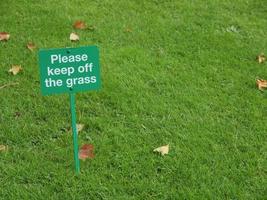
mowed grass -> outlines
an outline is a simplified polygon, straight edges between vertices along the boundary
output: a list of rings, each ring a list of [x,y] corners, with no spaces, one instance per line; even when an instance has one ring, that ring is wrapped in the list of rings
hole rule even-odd
[[[11,33],[10,41],[0,43],[0,85],[16,82],[20,84],[0,90],[1,111],[0,116],[0,144],[8,145],[10,150],[0,153],[0,199],[252,199],[266,199],[267,191],[266,173],[267,93],[258,91],[255,85],[256,78],[267,78],[267,63],[259,65],[254,58],[263,51],[267,55],[267,8],[265,0],[171,0],[129,1],[102,0],[97,1],[77,0],[40,1],[28,0],[8,0],[0,2],[0,30]],[[31,52],[24,46],[32,40],[39,48],[58,48],[97,45],[100,50],[100,56],[102,87],[100,91],[86,92],[76,94],[78,123],[82,123],[87,126],[79,135],[79,144],[92,143],[95,147],[95,158],[81,163],[81,175],[75,175],[73,156],[72,135],[65,130],[70,126],[69,95],[41,96],[40,89],[38,59],[38,51]],[[96,27],[95,31],[85,30],[81,31],[73,30],[72,25],[76,20],[81,20]],[[152,152],[155,147],[170,144],[170,153],[163,157]],[[7,71],[14,64],[22,64],[23,72],[15,76],[10,75]],[[69,34],[74,31],[80,35],[80,41],[76,43],[69,42]],[[132,32],[124,31],[131,28]]]

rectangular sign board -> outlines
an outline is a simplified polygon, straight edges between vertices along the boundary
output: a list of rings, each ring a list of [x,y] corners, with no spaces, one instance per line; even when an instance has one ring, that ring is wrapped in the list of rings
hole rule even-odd
[[[86,47],[72,48],[52,49],[44,50],[40,50],[39,53],[40,78],[41,82],[41,91],[43,95],[47,95],[63,93],[75,93],[80,91],[95,90],[99,89],[101,84],[100,75],[99,56],[99,52],[97,46],[84,46]]]

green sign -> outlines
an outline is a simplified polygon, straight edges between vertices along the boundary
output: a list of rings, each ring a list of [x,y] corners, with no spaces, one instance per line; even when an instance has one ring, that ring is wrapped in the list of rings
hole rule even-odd
[[[80,171],[80,165],[78,151],[78,137],[76,123],[75,93],[81,91],[91,90],[95,90],[100,88],[100,78],[99,55],[98,48],[95,46],[86,46],[88,47],[70,48],[59,49],[41,50],[39,52],[39,62],[40,70],[41,88],[42,94],[45,95],[63,93],[69,93],[70,97],[70,104],[73,138],[73,145],[75,165],[75,169],[78,174]]]
[[[100,77],[99,58],[99,54],[97,46],[85,46],[87,47],[57,49],[41,50],[39,52],[40,79],[41,81],[41,90],[43,95],[84,91],[91,90],[95,90],[100,88]]]

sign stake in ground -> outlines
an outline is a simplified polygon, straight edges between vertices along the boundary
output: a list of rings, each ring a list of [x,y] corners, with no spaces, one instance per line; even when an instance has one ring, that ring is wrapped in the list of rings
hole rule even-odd
[[[74,153],[75,169],[78,174],[80,171],[80,165],[78,153],[78,138],[76,122],[76,112],[75,97],[75,93],[70,93],[70,103],[72,124],[73,140]]]
[[[41,50],[39,52],[40,80],[41,80],[41,91],[43,95],[49,95],[63,93],[69,93],[70,101],[73,141],[75,169],[78,174],[80,171],[80,166],[78,152],[78,139],[76,123],[76,115],[75,96],[76,92],[92,90],[96,90],[100,88],[101,81],[100,78],[99,55],[98,48],[95,46],[85,46],[87,47],[55,49]]]

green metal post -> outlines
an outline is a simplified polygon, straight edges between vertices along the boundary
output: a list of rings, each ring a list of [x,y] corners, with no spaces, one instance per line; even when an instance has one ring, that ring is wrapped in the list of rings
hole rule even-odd
[[[75,93],[70,93],[70,101],[71,113],[72,125],[73,139],[74,153],[75,169],[76,173],[79,173],[80,171],[80,165],[78,153],[78,138],[76,124],[76,114],[75,97]]]

